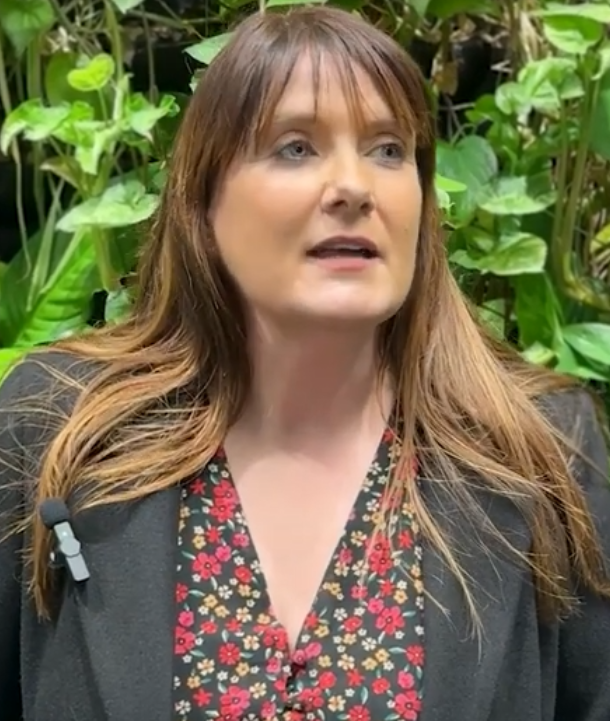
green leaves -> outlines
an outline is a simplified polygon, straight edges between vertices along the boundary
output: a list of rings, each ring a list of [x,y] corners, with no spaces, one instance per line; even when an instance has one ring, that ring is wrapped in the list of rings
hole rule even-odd
[[[53,26],[55,19],[53,8],[49,0],[1,0],[0,5],[0,25],[13,45],[17,54],[21,54],[36,37],[47,31]]]
[[[100,287],[93,245],[85,232],[72,236],[56,233],[54,237],[49,266],[38,291],[32,298],[30,292],[32,276],[28,271],[28,263],[23,250],[15,256],[0,283],[0,333],[4,344],[25,348],[47,343],[81,330],[89,316],[92,293]],[[36,266],[42,246],[42,233],[29,240],[28,247],[32,263]]]
[[[573,5],[558,3],[548,3],[545,9],[534,13],[543,18],[543,32],[550,43],[563,52],[575,55],[583,55],[600,42],[604,36],[605,29],[610,23],[610,6],[605,3],[584,3]]]
[[[230,40],[232,33],[228,32],[204,40],[194,45],[188,47],[184,50],[187,54],[199,62],[206,65],[210,64],[214,58]]]
[[[562,329],[563,337],[566,342],[573,349],[583,356],[610,368],[610,325],[599,323],[581,323],[567,326]]]
[[[458,249],[450,257],[451,261],[465,268],[478,271],[482,273],[492,273],[499,276],[509,276],[536,273],[540,273],[543,269],[546,261],[547,247],[543,239],[527,233],[504,234],[497,242],[490,235],[471,239],[475,241],[475,246],[468,249]]]
[[[136,224],[148,219],[154,212],[158,203],[158,196],[147,192],[143,184],[135,179],[124,182],[118,182],[108,187],[102,195],[88,199],[76,206],[61,218],[56,225],[58,229],[68,233],[89,227],[117,228]]]
[[[465,187],[456,196],[451,198],[453,202],[451,221],[457,225],[467,224],[475,212],[490,182],[496,175],[498,171],[497,159],[489,143],[483,138],[476,136],[467,136],[454,145],[446,143],[439,143],[437,153],[437,165],[439,174],[449,180],[456,181]],[[450,195],[452,190],[446,190]]]
[[[89,59],[85,58],[79,63],[79,67],[72,69],[67,76],[68,83],[75,89],[82,92],[92,92],[102,90],[111,80],[115,72],[115,64],[113,59],[109,54],[101,53]]]
[[[554,203],[556,198],[556,193],[551,186],[549,174],[542,174],[538,176],[524,177],[499,177],[493,182],[480,206],[484,210],[495,215],[527,215],[541,212]]]
[[[144,0],[112,0],[113,4],[122,12],[125,13],[133,9],[142,4]]]

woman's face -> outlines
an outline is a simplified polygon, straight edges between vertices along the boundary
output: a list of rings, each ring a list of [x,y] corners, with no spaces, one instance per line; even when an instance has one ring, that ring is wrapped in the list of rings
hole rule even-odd
[[[252,317],[284,323],[361,323],[375,326],[395,314],[409,293],[414,271],[421,214],[422,196],[411,138],[403,135],[386,104],[364,72],[357,73],[360,96],[366,101],[358,123],[332,64],[322,65],[320,86],[315,93],[311,61],[305,56],[298,64],[277,108],[270,128],[251,155],[239,158],[230,168],[210,214],[219,252],[246,301]]]

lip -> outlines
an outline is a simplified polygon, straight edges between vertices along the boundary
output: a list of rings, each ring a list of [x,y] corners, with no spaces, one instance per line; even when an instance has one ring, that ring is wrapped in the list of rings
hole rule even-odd
[[[371,239],[364,236],[355,236],[342,234],[328,237],[312,246],[308,251],[309,254],[328,245],[343,244],[353,245],[368,251],[373,254],[374,257],[382,257],[378,247]]]

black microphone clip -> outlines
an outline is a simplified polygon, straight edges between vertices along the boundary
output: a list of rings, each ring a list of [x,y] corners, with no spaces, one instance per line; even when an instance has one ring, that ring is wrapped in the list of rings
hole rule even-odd
[[[81,550],[81,545],[74,534],[70,518],[70,512],[66,503],[61,498],[50,498],[43,501],[39,506],[39,514],[45,527],[53,533],[56,545],[54,551],[51,555],[51,562],[54,567],[61,566],[65,567],[74,582],[79,583],[86,581],[91,577]]]

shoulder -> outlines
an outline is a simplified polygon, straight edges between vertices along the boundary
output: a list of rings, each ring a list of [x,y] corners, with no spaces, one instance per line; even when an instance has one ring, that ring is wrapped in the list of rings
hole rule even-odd
[[[89,373],[94,371],[97,364],[93,361],[82,358],[66,351],[52,350],[43,350],[30,353],[17,362],[1,382],[0,387],[0,408],[7,400],[17,399],[24,393],[28,394],[42,392],[58,383],[74,381],[83,381]]]

